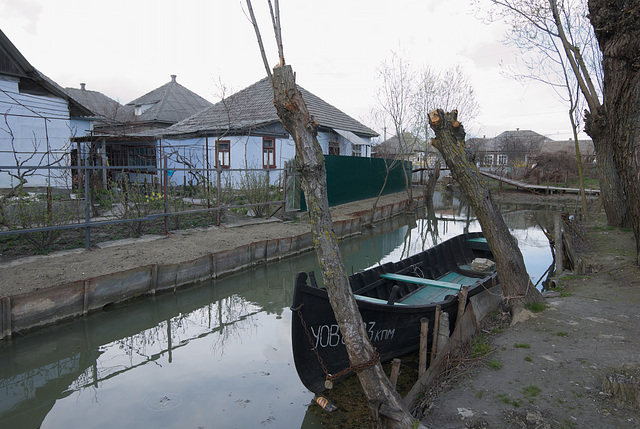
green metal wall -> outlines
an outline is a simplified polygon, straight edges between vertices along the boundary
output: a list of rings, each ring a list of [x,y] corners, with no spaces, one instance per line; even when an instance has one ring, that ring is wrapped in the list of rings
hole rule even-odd
[[[387,173],[385,164],[390,166],[389,176],[383,194],[406,191],[405,179],[403,168],[407,171],[407,177],[411,180],[411,162],[406,161],[402,162],[387,160],[379,158],[370,158],[347,156],[325,155],[327,175],[327,188],[329,204],[331,206],[342,204],[353,201],[376,197],[383,185]],[[300,207],[302,212],[307,210],[305,198],[302,194]]]

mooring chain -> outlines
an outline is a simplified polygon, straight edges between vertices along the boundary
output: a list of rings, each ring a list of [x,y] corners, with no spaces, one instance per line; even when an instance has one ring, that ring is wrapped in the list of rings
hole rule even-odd
[[[335,374],[329,374],[327,369],[314,343],[306,323],[302,315],[301,308],[303,307],[304,303],[292,310],[297,312],[311,346],[326,376],[325,384],[326,388],[331,389],[333,384],[332,380],[337,379],[351,372],[357,373],[374,366],[380,361],[380,355],[374,347],[374,352],[370,360],[366,362],[351,365],[347,368]]]

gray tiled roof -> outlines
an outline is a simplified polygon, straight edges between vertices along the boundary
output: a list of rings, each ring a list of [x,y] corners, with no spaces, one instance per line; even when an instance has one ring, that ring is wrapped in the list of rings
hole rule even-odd
[[[245,131],[257,128],[271,123],[280,122],[273,101],[273,93],[270,81],[267,77],[198,113],[164,130],[164,135],[199,134],[218,134],[227,131]],[[377,136],[377,133],[298,85],[311,115],[315,117],[321,127],[350,131],[362,137],[370,137]]]
[[[161,122],[174,124],[197,113],[210,106],[211,103],[178,83],[177,82],[174,75],[172,75],[172,80],[166,84],[126,104],[133,108],[138,105],[154,105],[137,117],[135,121],[142,122]]]
[[[83,88],[72,88],[68,87],[64,89],[72,98],[82,105],[86,107],[94,113],[98,119],[104,122],[116,122],[123,123],[133,120],[133,109],[129,106],[124,106],[104,94],[97,91],[87,90]]]

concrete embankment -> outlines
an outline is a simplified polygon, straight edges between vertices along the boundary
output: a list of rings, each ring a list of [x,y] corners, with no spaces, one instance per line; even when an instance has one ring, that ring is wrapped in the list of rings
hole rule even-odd
[[[0,298],[0,339],[10,339],[13,334],[30,330],[71,318],[102,310],[106,305],[123,302],[136,297],[174,291],[178,288],[202,281],[223,276],[254,265],[275,261],[311,250],[313,246],[311,232],[301,234],[255,241],[248,244],[207,253],[194,259],[170,263],[159,262],[73,281],[60,283],[50,286],[21,293],[8,295]],[[371,210],[352,213],[349,218],[335,221],[334,228],[338,239],[360,234],[365,225],[387,219],[406,212],[409,204],[407,199],[379,206],[372,215]],[[267,223],[263,228],[269,228]]]

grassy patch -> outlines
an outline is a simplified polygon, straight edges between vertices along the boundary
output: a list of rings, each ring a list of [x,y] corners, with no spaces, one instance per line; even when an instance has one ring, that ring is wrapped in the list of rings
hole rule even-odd
[[[488,338],[484,335],[480,334],[475,337],[472,342],[471,357],[474,358],[478,358],[486,355],[493,351],[493,349],[489,342]]]
[[[543,303],[530,303],[526,305],[527,310],[528,309],[534,313],[539,313],[543,311],[547,308],[547,305]]]
[[[568,333],[563,331],[560,331],[555,334],[558,336],[563,337],[567,337],[569,334]]]
[[[532,401],[534,397],[535,397],[539,394],[540,394],[541,390],[538,386],[532,385],[531,384],[530,386],[523,388],[521,392],[529,401]]]
[[[530,344],[526,343],[517,343],[513,345],[515,346],[513,347],[518,348],[523,348],[530,349]]]
[[[501,369],[503,365],[502,362],[499,361],[495,359],[494,359],[487,361],[487,365],[491,368],[496,370]]]
[[[529,356],[527,356],[523,359],[527,362],[532,362],[533,359]]]

